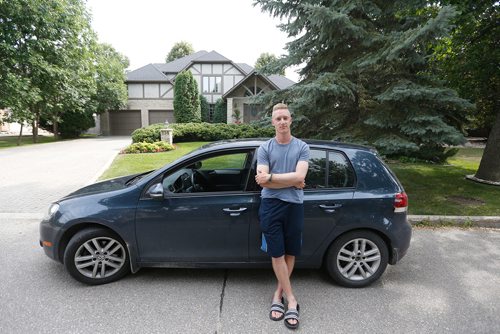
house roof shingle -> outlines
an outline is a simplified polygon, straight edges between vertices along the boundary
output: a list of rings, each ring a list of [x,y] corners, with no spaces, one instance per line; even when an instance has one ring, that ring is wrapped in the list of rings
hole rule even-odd
[[[280,90],[285,89],[295,84],[295,82],[291,80],[284,76],[272,74],[273,75],[268,75],[267,78],[275,84]]]
[[[148,82],[168,81],[167,77],[153,64],[149,64],[142,67],[131,72],[127,73],[127,81],[131,82],[136,81],[144,82]]]
[[[207,54],[208,54],[208,52],[204,50],[202,50],[167,63],[158,63],[154,64],[161,72],[170,73],[177,73],[181,71],[183,69],[191,62],[195,59],[199,58]]]
[[[192,60],[195,62],[208,62],[212,63],[221,62],[230,62],[232,61],[217,52],[216,51],[213,51],[206,53]]]

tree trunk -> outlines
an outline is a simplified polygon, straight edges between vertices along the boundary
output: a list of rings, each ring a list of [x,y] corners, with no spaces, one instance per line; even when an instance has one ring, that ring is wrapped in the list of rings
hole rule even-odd
[[[38,126],[40,118],[38,109],[37,111],[36,109],[35,113],[35,117],[32,124],[33,124],[32,130],[33,134],[33,143],[37,143],[38,141]]]
[[[21,124],[20,131],[17,141],[17,146],[20,146],[21,142],[22,134],[24,123],[24,121],[21,121],[20,124]]]
[[[57,118],[55,115],[53,118],[53,131],[54,139],[57,140],[59,139],[58,130],[58,125]]]
[[[482,180],[492,182],[500,182],[500,112],[498,112],[495,122],[489,135],[487,143],[479,166],[478,170],[475,175],[476,178]]]

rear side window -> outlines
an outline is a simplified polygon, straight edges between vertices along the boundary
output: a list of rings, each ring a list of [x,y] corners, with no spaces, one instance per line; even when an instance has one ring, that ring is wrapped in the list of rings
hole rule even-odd
[[[353,169],[347,159],[342,153],[334,151],[318,150],[313,149],[310,151],[309,168],[306,180],[306,189],[342,188],[349,187],[353,187],[355,178]]]

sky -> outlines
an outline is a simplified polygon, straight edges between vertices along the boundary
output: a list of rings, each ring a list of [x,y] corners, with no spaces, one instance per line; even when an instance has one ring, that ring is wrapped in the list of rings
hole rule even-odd
[[[270,17],[269,13],[262,13],[259,6],[253,7],[253,0],[95,0],[87,0],[87,7],[92,16],[92,26],[98,35],[99,41],[110,44],[118,51],[129,58],[130,64],[129,70],[133,70],[148,64],[165,62],[166,56],[175,43],[183,40],[191,43],[196,51],[204,50],[209,51],[214,50],[236,63],[246,63],[253,66],[261,53],[268,52],[279,56],[286,53],[284,48],[288,39],[286,34],[278,29],[279,19]],[[287,69],[286,76],[295,81],[299,81],[294,69]]]

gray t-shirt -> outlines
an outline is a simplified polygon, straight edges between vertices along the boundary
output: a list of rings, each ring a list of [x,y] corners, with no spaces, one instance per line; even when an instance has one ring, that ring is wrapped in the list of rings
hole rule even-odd
[[[267,141],[260,146],[258,150],[257,161],[258,165],[268,165],[270,173],[280,174],[285,173],[295,172],[298,161],[309,161],[309,148],[307,144],[301,140],[294,137],[291,140],[288,144],[279,144],[274,137]],[[294,203],[303,203],[303,190],[293,187],[287,187],[289,188],[275,189],[263,188],[261,194],[261,198],[277,198],[284,201]]]

